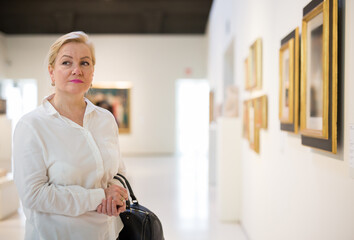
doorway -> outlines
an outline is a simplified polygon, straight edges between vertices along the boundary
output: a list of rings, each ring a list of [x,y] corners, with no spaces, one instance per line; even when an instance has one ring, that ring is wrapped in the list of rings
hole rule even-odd
[[[177,175],[178,191],[178,213],[181,220],[182,228],[189,231],[196,227],[195,223],[197,223],[199,229],[207,230],[209,212],[208,183],[208,145],[209,123],[209,84],[206,80],[192,79],[179,79],[176,84],[176,146],[178,171]]]

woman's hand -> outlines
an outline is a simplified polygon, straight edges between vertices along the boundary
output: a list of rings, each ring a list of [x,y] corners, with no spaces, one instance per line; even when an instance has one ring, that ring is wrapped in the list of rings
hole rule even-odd
[[[126,200],[128,200],[128,194],[126,189],[117,185],[112,185],[105,189],[104,190],[107,199],[103,199],[101,204],[97,207],[97,212],[111,216],[118,216],[122,211],[123,213],[126,209]]]
[[[97,212],[101,214],[105,214],[109,216],[120,216],[118,215],[126,210],[126,204],[124,200],[123,203],[119,204],[116,203],[112,198],[113,197],[108,197],[108,199],[103,199],[101,204],[97,207]]]
[[[107,200],[110,197],[119,204],[128,200],[128,194],[127,190],[123,187],[116,185],[113,184],[108,187],[109,188],[104,189],[105,195]]]

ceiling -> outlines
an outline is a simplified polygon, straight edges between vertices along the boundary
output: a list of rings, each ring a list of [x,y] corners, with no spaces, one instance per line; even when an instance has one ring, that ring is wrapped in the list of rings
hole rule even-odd
[[[204,34],[206,29],[206,25],[213,0],[0,0],[0,31],[9,34],[50,34],[65,33],[77,30],[84,31],[88,33],[107,34]]]

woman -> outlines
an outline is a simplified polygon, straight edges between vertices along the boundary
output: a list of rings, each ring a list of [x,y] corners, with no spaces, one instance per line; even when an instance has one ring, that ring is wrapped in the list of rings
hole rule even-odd
[[[118,129],[114,116],[108,111],[94,105],[84,97],[91,85],[94,73],[95,57],[93,46],[84,32],[72,32],[61,37],[50,47],[48,67],[49,73],[55,93],[44,99],[41,106],[21,118],[16,127],[13,140],[14,177],[26,217],[26,228],[25,239],[37,240],[42,239],[48,240],[55,239],[65,240],[72,239],[115,240],[123,226],[119,214],[125,210],[125,202],[128,198],[127,191],[113,182],[113,177],[117,172],[125,174],[125,166],[120,157],[118,138]]]

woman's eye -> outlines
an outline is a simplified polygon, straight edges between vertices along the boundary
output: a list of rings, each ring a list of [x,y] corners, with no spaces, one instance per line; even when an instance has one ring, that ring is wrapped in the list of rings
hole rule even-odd
[[[64,65],[69,65],[71,63],[69,61],[65,61],[61,64]]]
[[[81,64],[85,66],[89,66],[90,65],[89,62],[85,61],[81,62]]]

